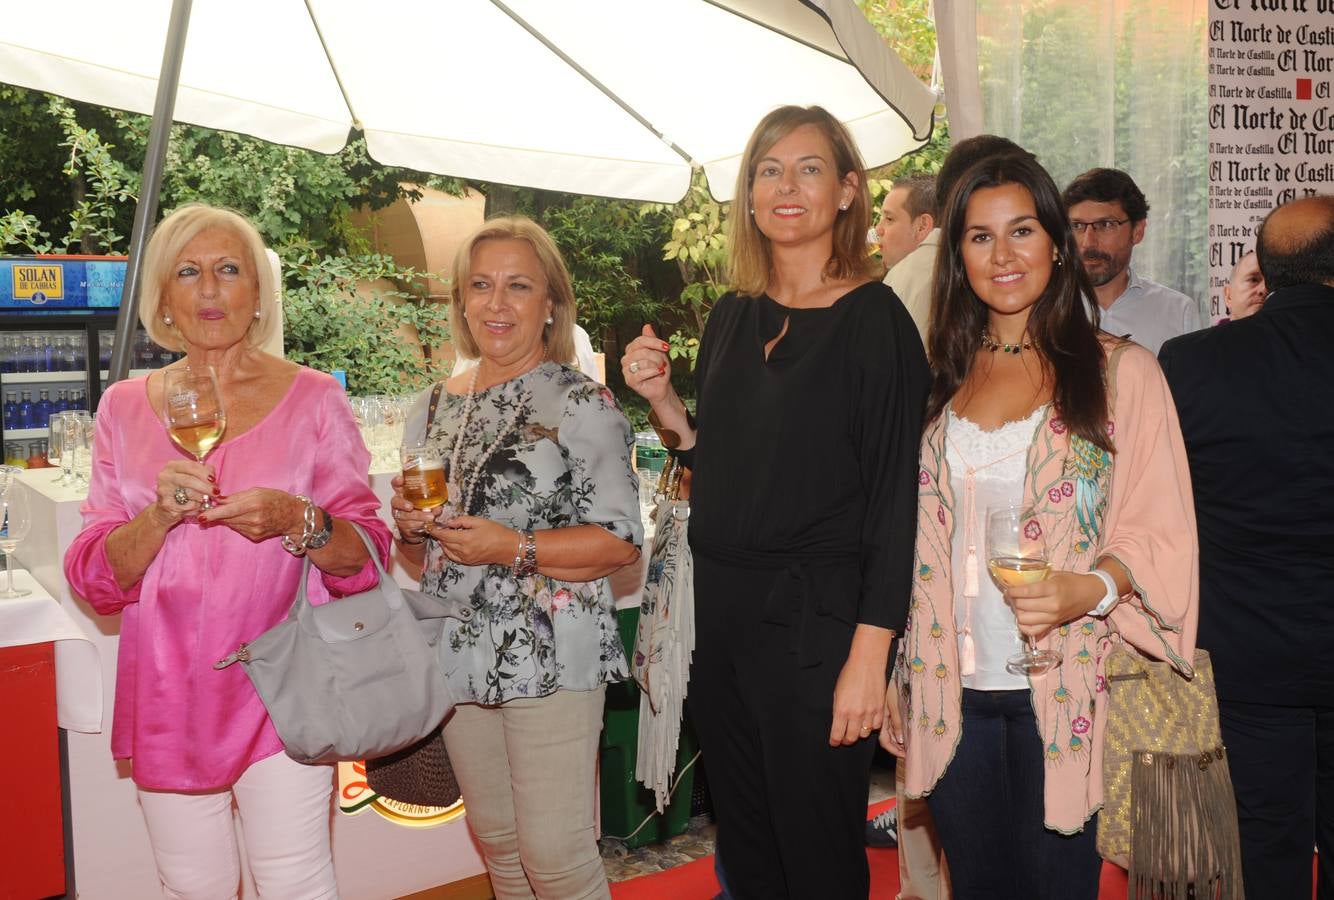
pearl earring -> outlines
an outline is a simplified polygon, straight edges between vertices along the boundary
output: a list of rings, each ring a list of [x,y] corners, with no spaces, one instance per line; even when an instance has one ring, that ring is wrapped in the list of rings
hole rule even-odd
[[[173,325],[174,321],[170,314],[164,314],[162,322],[163,321],[164,325],[169,326]]]
[[[545,321],[545,324],[549,325],[554,324],[554,316],[548,316]]]
[[[756,215],[755,214],[755,208],[751,207],[749,210],[749,214],[752,216]]]
[[[844,203],[845,204],[840,204],[839,208],[841,211],[845,211],[849,208],[848,204]]]
[[[261,311],[257,308],[253,314],[253,318],[258,321],[261,317]]]

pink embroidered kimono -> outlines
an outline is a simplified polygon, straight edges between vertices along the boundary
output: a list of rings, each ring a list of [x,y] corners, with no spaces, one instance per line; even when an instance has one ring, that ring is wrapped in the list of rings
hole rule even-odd
[[[1105,687],[1102,662],[1113,641],[1122,640],[1146,656],[1167,660],[1186,672],[1195,647],[1198,596],[1197,535],[1186,455],[1168,386],[1153,356],[1139,345],[1105,343],[1112,403],[1109,429],[1116,453],[1110,454],[1070,433],[1052,410],[1038,424],[1028,453],[1023,497],[1035,505],[1055,570],[1088,572],[1100,557],[1115,557],[1130,574],[1136,595],[1118,605],[1104,621],[1086,616],[1050,632],[1039,644],[1064,658],[1062,667],[1031,679],[1032,700],[1046,756],[1045,824],[1062,833],[1075,833],[1102,804],[1102,730],[1096,705]],[[952,760],[961,734],[959,644],[955,623],[955,585],[950,563],[956,504],[946,460],[944,419],[940,416],[926,427],[922,443],[916,564],[908,621],[894,668],[906,733],[906,793],[917,798],[930,793]]]

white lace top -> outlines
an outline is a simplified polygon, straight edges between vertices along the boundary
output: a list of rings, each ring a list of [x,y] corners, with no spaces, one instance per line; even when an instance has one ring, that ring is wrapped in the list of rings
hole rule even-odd
[[[1045,403],[1024,420],[1007,422],[990,432],[948,410],[946,453],[953,495],[961,500],[965,494],[965,474],[970,465],[975,471],[975,505],[974,540],[979,569],[978,596],[969,604],[963,596],[967,537],[962,502],[956,518],[951,551],[951,564],[955,595],[954,610],[961,656],[965,619],[971,604],[971,624],[976,664],[974,674],[962,676],[962,687],[977,690],[1029,689],[1028,677],[1006,672],[1005,660],[1023,649],[1014,614],[986,572],[986,517],[988,508],[1021,503],[1027,450],[1046,411]]]

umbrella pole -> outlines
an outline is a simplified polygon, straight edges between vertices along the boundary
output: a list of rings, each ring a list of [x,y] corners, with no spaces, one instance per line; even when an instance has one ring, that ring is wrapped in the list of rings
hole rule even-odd
[[[113,349],[106,386],[128,376],[137,309],[144,250],[147,237],[156,218],[165,157],[169,142],[182,58],[193,0],[173,0],[172,9],[160,73],[139,198],[132,227],[128,261],[116,325]]]

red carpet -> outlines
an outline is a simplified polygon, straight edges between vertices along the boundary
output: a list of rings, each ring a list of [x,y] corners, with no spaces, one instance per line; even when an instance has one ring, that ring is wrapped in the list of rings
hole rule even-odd
[[[647,875],[610,885],[613,900],[709,900],[718,893],[719,887],[713,871],[714,859],[711,855],[664,872]],[[897,849],[867,849],[871,880],[870,900],[894,900],[899,887]],[[1123,869],[1104,862],[1100,885],[1099,900],[1124,900],[1127,894],[1127,877]],[[868,810],[868,820],[894,804],[893,799],[871,806]]]

